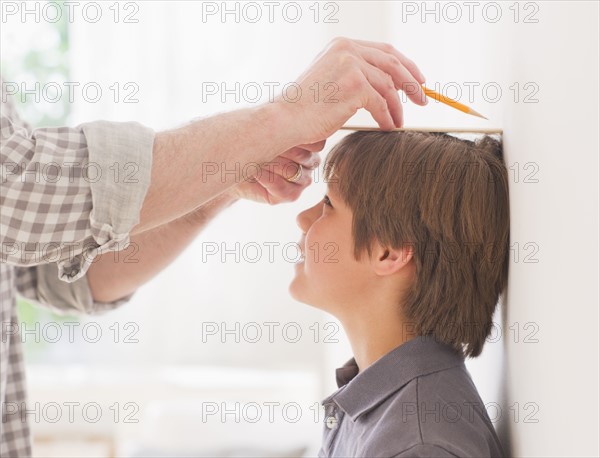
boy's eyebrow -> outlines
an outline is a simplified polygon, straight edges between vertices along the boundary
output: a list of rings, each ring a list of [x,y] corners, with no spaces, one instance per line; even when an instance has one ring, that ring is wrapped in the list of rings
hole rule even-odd
[[[326,190],[325,195],[331,198],[332,196],[336,201],[339,195],[337,193],[329,184]]]
[[[336,179],[335,180],[331,180],[327,182],[327,192],[332,191],[337,194],[338,188],[338,182],[339,178],[337,175],[333,174],[332,177]]]

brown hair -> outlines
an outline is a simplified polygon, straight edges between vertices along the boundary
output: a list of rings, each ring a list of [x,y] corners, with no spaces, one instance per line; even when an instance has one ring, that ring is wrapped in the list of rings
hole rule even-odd
[[[355,246],[354,255],[357,260],[366,249],[370,256],[372,241],[397,249],[410,244],[414,249],[415,281],[407,291],[402,304],[404,315],[418,335],[432,334],[435,338],[452,346],[466,356],[474,357],[480,354],[492,327],[492,317],[500,295],[507,286],[509,258],[509,220],[508,175],[502,156],[502,142],[488,134],[474,141],[464,140],[447,134],[404,131],[398,132],[354,132],[334,146],[325,163],[325,177],[353,212],[352,232]]]

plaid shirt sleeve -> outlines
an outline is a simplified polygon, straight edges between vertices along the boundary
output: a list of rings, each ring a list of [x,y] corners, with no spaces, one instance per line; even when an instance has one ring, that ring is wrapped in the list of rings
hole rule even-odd
[[[154,131],[135,122],[118,123],[105,121],[90,122],[73,128],[66,127],[33,129],[19,118],[10,99],[3,92],[0,125],[0,261],[16,267],[15,284],[20,294],[30,299],[59,310],[77,310],[88,313],[96,313],[125,303],[131,296],[106,304],[93,301],[85,274],[96,256],[102,252],[124,249],[129,242],[129,232],[139,220],[139,214],[150,180]]]

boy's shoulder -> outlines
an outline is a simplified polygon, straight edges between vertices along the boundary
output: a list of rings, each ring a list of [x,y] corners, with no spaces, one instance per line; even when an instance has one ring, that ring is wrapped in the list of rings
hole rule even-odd
[[[338,370],[338,384],[341,388],[324,401],[327,419],[321,456],[503,456],[502,449],[482,401],[465,367],[463,357],[449,347],[430,338],[419,337],[408,342],[389,353],[357,376],[353,360]]]

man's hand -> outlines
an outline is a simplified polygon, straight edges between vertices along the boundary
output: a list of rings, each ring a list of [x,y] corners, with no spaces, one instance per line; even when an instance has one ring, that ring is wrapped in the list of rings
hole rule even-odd
[[[389,130],[403,125],[403,114],[398,89],[404,90],[413,103],[424,105],[428,102],[421,86],[425,79],[416,64],[389,44],[341,38],[336,38],[319,54],[310,67],[298,78],[297,83],[301,90],[298,95],[280,96],[274,101],[280,105],[282,112],[288,115],[289,127],[298,136],[293,139],[301,143],[313,143],[327,138],[337,130],[362,107],[368,110],[382,129]]]
[[[283,153],[272,161],[264,164],[253,176],[243,177],[244,181],[230,189],[229,194],[235,197],[273,205],[278,203],[295,201],[303,191],[312,181],[312,172],[320,163],[320,158],[318,154],[325,146],[325,141],[317,143],[297,146]],[[303,169],[302,176],[295,182],[287,181],[295,175],[300,165]]]

